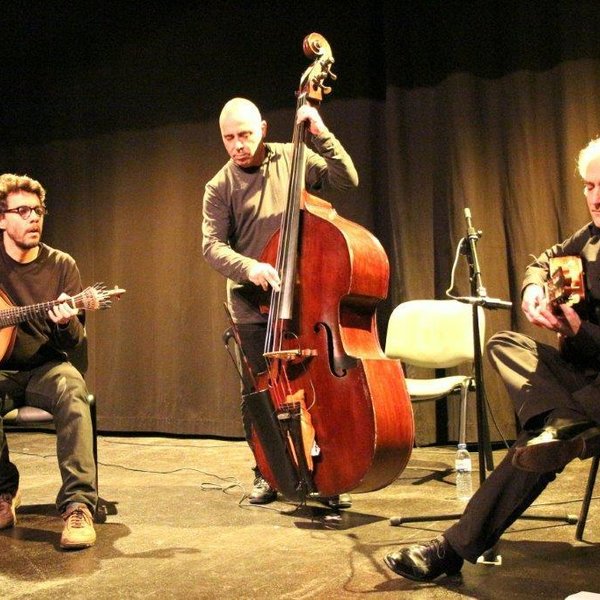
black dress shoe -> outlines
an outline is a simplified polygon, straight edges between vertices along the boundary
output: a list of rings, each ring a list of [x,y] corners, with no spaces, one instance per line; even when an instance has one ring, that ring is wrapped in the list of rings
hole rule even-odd
[[[397,574],[409,579],[422,582],[431,581],[443,574],[454,575],[461,571],[464,561],[453,549],[442,535],[424,544],[416,544],[387,555],[384,558],[386,565]]]
[[[570,462],[576,458],[583,458],[586,453],[586,441],[591,446],[596,446],[600,433],[600,429],[595,422],[587,420],[576,421],[562,418],[549,421],[537,436],[528,441],[525,446],[516,449],[511,464],[522,470],[541,473],[561,470]]]
[[[265,479],[260,476],[257,476],[254,481],[252,491],[249,497],[249,503],[254,504],[266,504],[274,501],[277,497],[277,491],[272,488]]]

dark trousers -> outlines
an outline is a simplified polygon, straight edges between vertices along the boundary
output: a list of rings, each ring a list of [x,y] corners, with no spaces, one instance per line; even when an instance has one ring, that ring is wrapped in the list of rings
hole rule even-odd
[[[237,328],[242,346],[243,353],[247,362],[247,366],[243,364],[243,358],[238,351],[238,363],[239,367],[242,371],[249,367],[254,375],[264,372],[268,367],[263,355],[266,336],[266,324],[260,323],[253,324],[238,324]],[[251,418],[243,395],[251,391],[242,387],[242,394],[241,409],[242,419],[246,440],[252,448],[252,427]]]
[[[19,473],[16,466],[9,460],[9,451],[1,417],[15,408],[28,405],[44,409],[53,415],[57,439],[57,456],[62,482],[56,501],[57,508],[61,514],[72,501],[86,504],[93,513],[97,503],[96,468],[93,456],[93,440],[90,410],[87,400],[88,392],[85,382],[77,369],[68,362],[50,362],[29,371],[0,371],[0,492],[15,493],[19,485]]]
[[[515,447],[525,443],[548,416],[557,417],[588,418],[600,423],[600,390],[598,386],[598,373],[576,367],[563,359],[556,349],[524,335],[512,332],[499,332],[490,339],[487,346],[487,352],[491,362],[502,378],[514,405],[522,430],[516,442],[503,460],[483,483],[468,503],[460,520],[443,534],[456,552],[467,560],[474,562],[487,550],[495,545],[502,534],[535,500],[556,476],[556,472],[542,473],[531,473],[515,468],[511,462]]]

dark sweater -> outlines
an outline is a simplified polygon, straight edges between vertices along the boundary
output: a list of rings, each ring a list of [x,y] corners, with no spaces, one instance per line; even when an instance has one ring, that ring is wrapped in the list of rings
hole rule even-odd
[[[82,290],[80,274],[74,259],[68,254],[40,243],[40,250],[36,259],[26,264],[15,262],[6,252],[0,238],[0,287],[14,306],[25,306],[55,300],[63,292],[73,296]],[[19,324],[16,329],[16,339],[13,351],[0,362],[0,368],[4,370],[27,370],[50,361],[67,361],[67,352],[82,342],[85,336],[83,312],[78,318],[71,319],[66,326],[58,326],[49,319],[40,316]]]
[[[247,278],[249,271],[260,258],[267,243],[281,225],[281,217],[286,205],[288,187],[292,166],[293,145],[289,143],[267,143],[265,160],[259,169],[242,169],[229,160],[219,172],[206,184],[203,202],[203,254],[209,265],[227,278],[227,290],[229,306],[236,323],[257,323],[266,322],[267,316],[261,312],[260,307],[268,304],[271,292],[264,292]],[[312,144],[316,152],[306,148],[305,186],[310,193],[321,192],[331,189],[349,189],[358,185],[358,176],[351,158],[334,135],[328,131],[321,135],[312,137]]]

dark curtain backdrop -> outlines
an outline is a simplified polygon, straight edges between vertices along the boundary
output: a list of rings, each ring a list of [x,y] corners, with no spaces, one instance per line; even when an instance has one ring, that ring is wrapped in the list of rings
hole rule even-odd
[[[206,266],[201,255],[201,202],[204,184],[226,160],[216,121],[222,104],[232,95],[245,95],[262,106],[272,141],[291,138],[295,85],[308,62],[300,54],[303,35],[319,30],[331,41],[339,78],[321,110],[325,120],[354,157],[362,181],[358,191],[328,196],[341,214],[364,225],[380,238],[389,255],[391,270],[390,294],[378,313],[382,344],[391,308],[405,299],[445,297],[457,246],[466,231],[464,208],[470,208],[475,227],[483,232],[477,246],[484,284],[490,296],[513,300],[513,311],[487,311],[486,335],[507,327],[552,339],[529,327],[518,308],[521,274],[530,258],[589,220],[574,162],[579,149],[600,132],[600,63],[595,30],[600,12],[596,2],[398,2],[358,2],[339,13],[340,3],[329,3],[311,15],[311,3],[285,10],[259,2],[243,8],[229,1],[207,9],[197,3],[148,3],[143,15],[130,6],[114,14],[96,2],[38,15],[21,13],[16,3],[7,3],[12,26],[1,38],[6,67],[16,74],[4,93],[0,163],[3,172],[28,173],[47,186],[49,210],[44,240],[75,255],[86,284],[99,280],[128,289],[110,312],[88,314],[90,361],[88,381],[99,399],[99,425],[102,430],[241,437],[238,382],[220,337],[227,325],[223,308],[225,280]],[[485,379],[494,439],[514,437],[514,419],[508,398],[486,359]],[[442,420],[434,404],[415,409],[418,443],[433,443],[457,439],[456,406]],[[470,293],[466,260],[460,255],[456,275],[457,293]],[[233,26],[228,10],[239,16]]]

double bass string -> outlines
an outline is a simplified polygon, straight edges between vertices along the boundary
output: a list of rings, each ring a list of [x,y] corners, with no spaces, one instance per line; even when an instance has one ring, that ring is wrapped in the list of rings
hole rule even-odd
[[[298,233],[300,218],[300,199],[302,190],[304,186],[304,145],[303,140],[305,127],[303,123],[295,123],[293,135],[293,153],[287,203],[281,219],[280,240],[275,267],[282,281],[281,291],[271,291],[271,303],[267,325],[267,336],[265,342],[265,354],[279,351],[283,349],[283,320],[291,320],[295,285],[296,264],[298,244]],[[306,94],[299,94],[296,111],[306,103]]]
[[[282,216],[280,239],[275,267],[282,278],[281,291],[272,290],[265,345],[265,353],[269,365],[270,385],[276,397],[276,403],[280,404],[291,391],[291,387],[285,366],[286,358],[268,356],[271,353],[284,351],[285,323],[292,319],[293,300],[295,293],[296,267],[300,213],[300,199],[304,185],[305,157],[303,140],[306,124],[302,123],[295,123],[293,134],[293,150],[290,179],[286,207]],[[306,103],[306,94],[298,94],[297,110]]]

